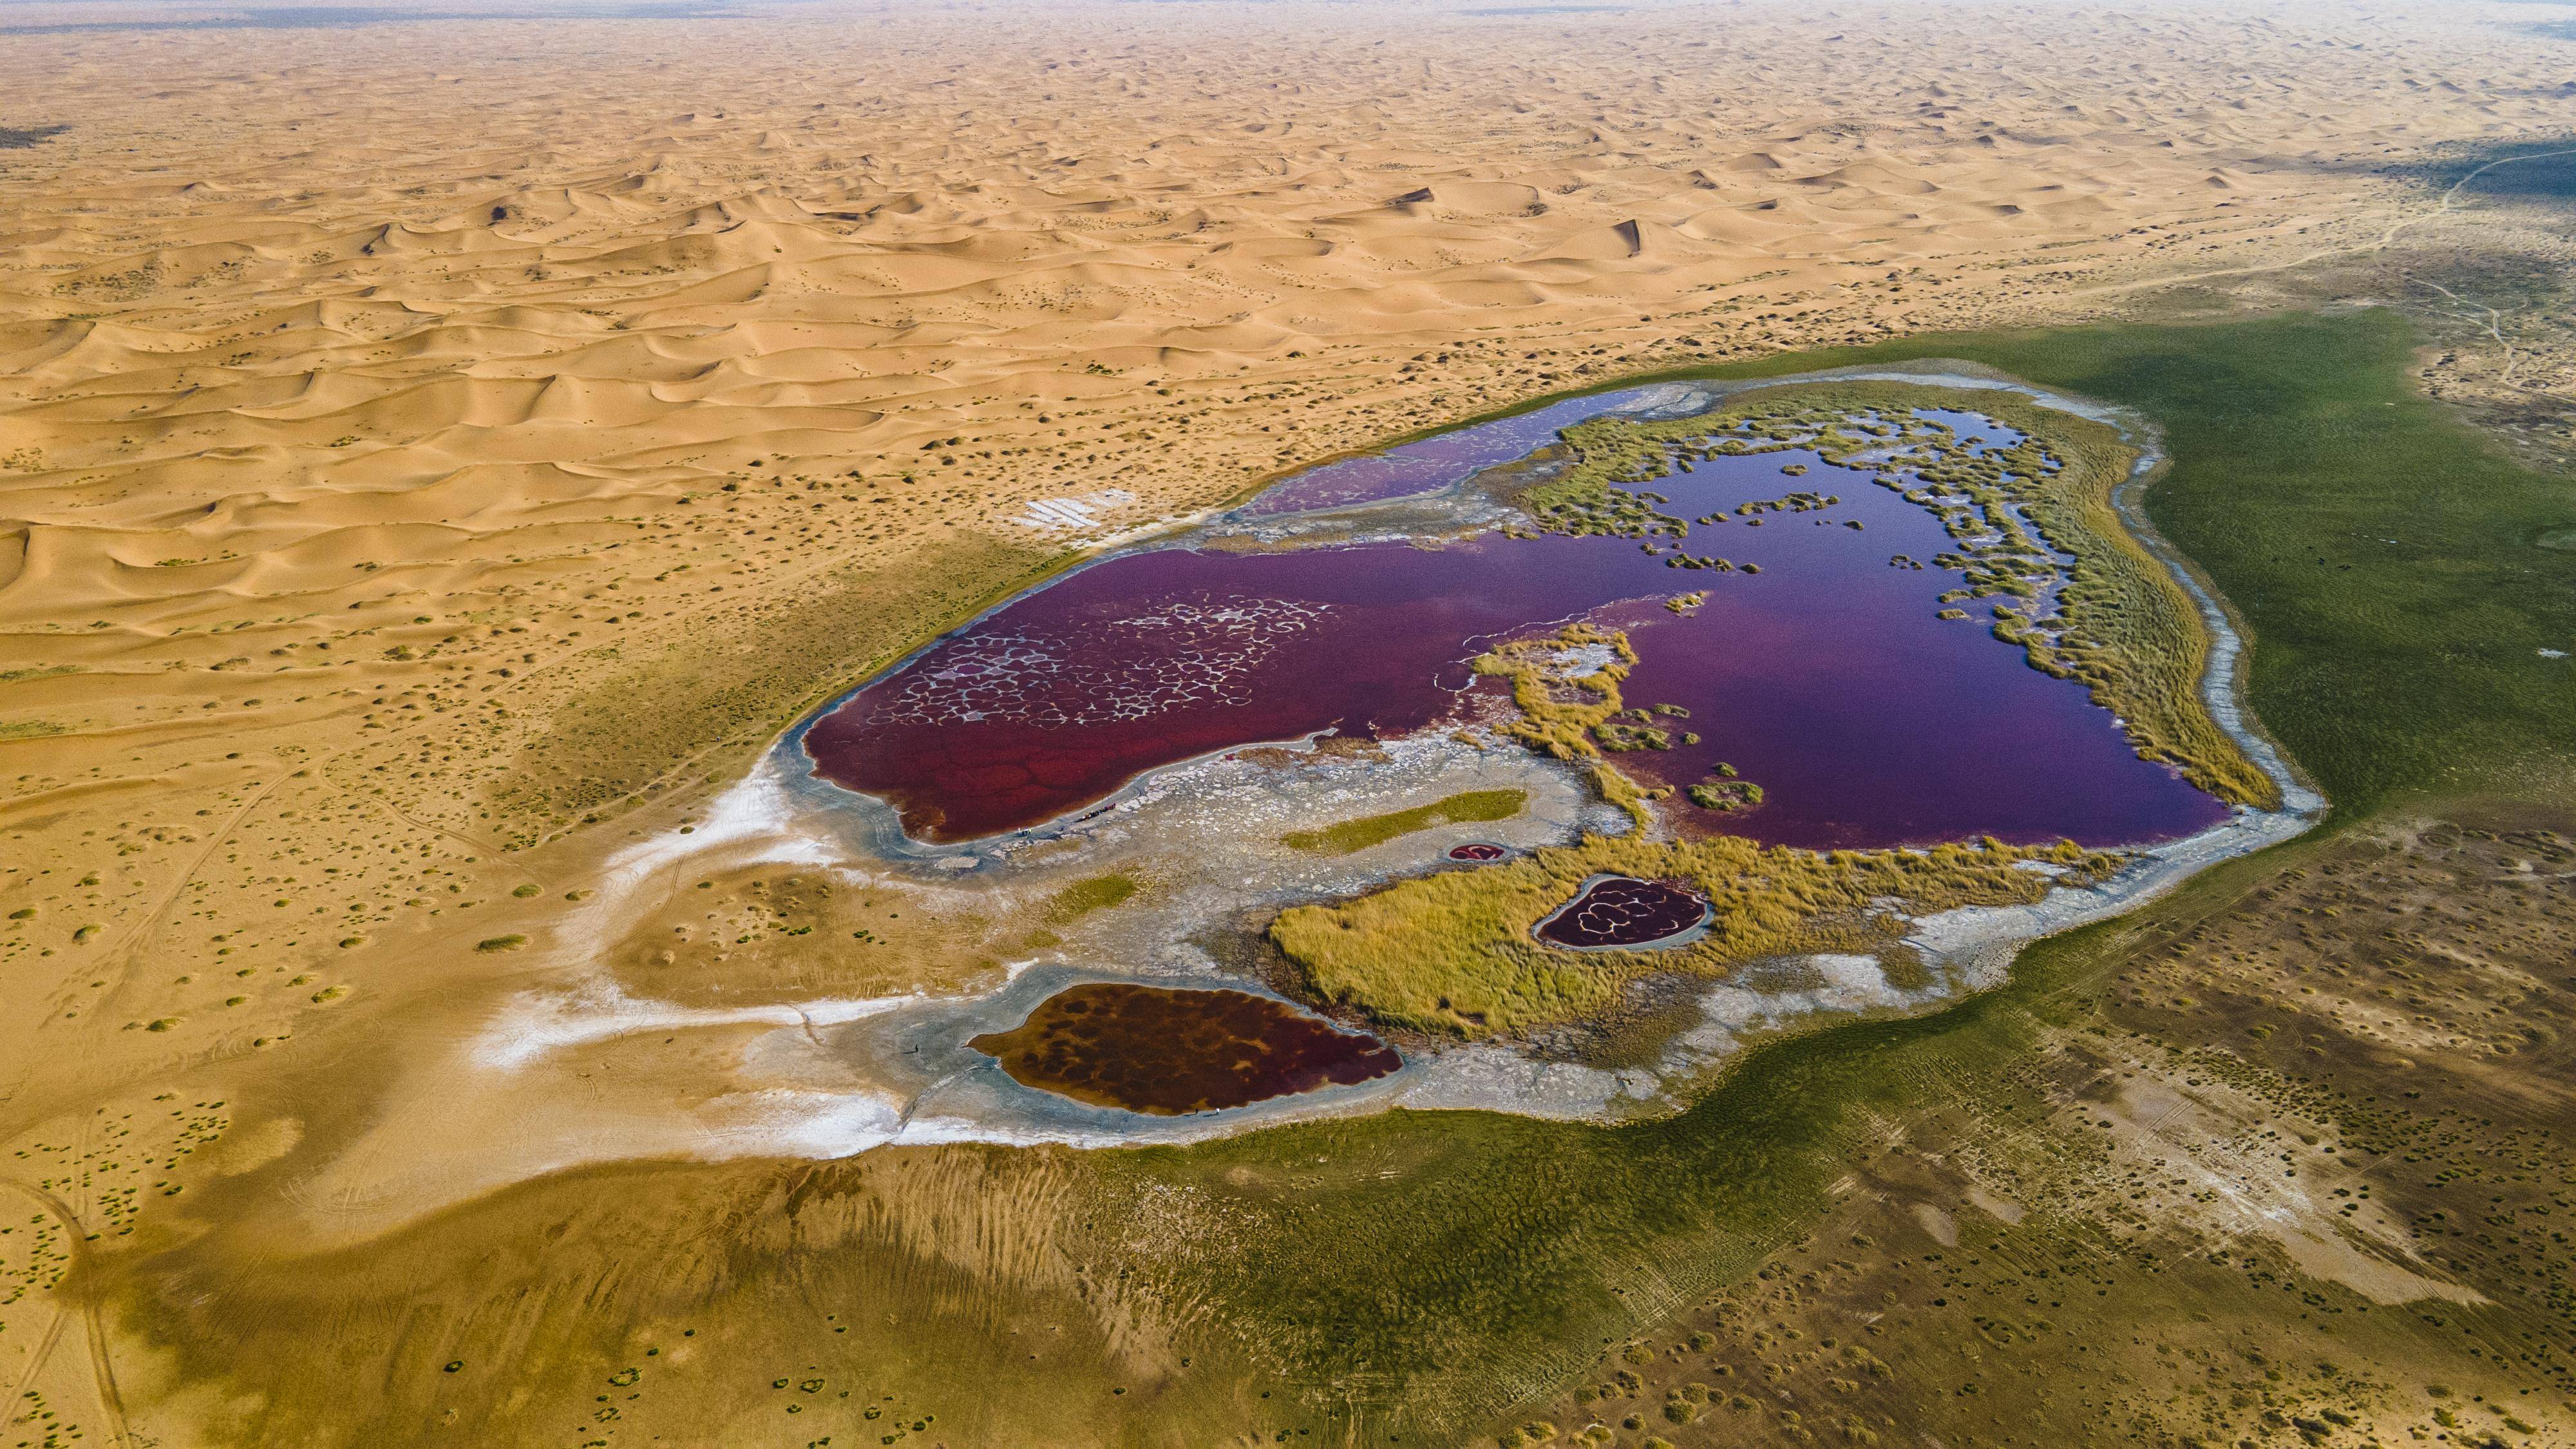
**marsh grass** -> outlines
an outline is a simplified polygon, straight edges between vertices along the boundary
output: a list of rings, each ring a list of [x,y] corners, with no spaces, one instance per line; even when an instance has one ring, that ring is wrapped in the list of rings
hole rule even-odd
[[[2033,903],[2053,882],[2021,864],[2038,860],[2066,867],[2079,879],[2108,873],[2119,858],[2065,843],[2026,849],[1993,841],[1907,850],[1810,852],[1762,845],[1737,837],[1661,842],[1595,836],[1499,865],[1416,878],[1343,904],[1294,907],[1275,918],[1270,935],[1317,995],[1397,1026],[1474,1037],[1584,1018],[1610,1009],[1625,983],[1654,972],[1681,971],[1713,976],[1756,957],[1815,950],[1872,950],[1894,943],[1906,928],[1904,916],[1964,906]],[[1683,881],[1707,896],[1715,914],[1705,935],[1687,946],[1658,950],[1573,952],[1544,946],[1530,934],[1539,920],[1574,896],[1583,880],[1598,873]]]
[[[1140,887],[1134,879],[1122,873],[1111,873],[1074,882],[1050,896],[1042,911],[1043,918],[1052,924],[1067,924],[1093,912],[1118,906],[1135,895]]]
[[[1638,658],[1624,631],[1607,631],[1580,620],[1549,636],[1510,641],[1472,661],[1476,674],[1507,679],[1520,719],[1504,727],[1504,734],[1559,760],[1598,759],[1602,751],[1593,735],[1626,707],[1619,687]]]
[[[1734,378],[1950,357],[1984,364],[2045,387],[2120,403],[2144,413],[2161,431],[2169,463],[2140,496],[2148,520],[2216,583],[2252,643],[2245,687],[2253,712],[2343,814],[2362,814],[2398,796],[2564,788],[2576,763],[2576,680],[2537,652],[2576,640],[2576,554],[2533,547],[2542,534],[2569,525],[2568,480],[2526,468],[2408,383],[2415,333],[2398,313],[2378,309],[2329,315],[2294,313],[2211,325],[2125,325],[1912,338],[1882,346],[1793,354],[1724,372]],[[2012,424],[1991,392],[1977,408]]]
[[[2099,991],[2137,958],[2244,906],[2340,837],[2333,833],[2216,867],[2135,914],[2034,944],[2003,987],[1924,1018],[1850,1023],[1761,1047],[1686,1113],[1616,1129],[1474,1113],[1388,1114],[1176,1149],[1094,1156],[1101,1209],[1199,1191],[1234,1225],[1219,1251],[1177,1255],[1154,1268],[1173,1297],[1217,1306],[1227,1341],[1256,1346],[1319,1407],[1352,1402],[1326,1385],[1400,1385],[1360,1399],[1377,1421],[1452,1442],[1533,1416],[1512,1411],[1597,1368],[1604,1347],[1756,1268],[1825,1212],[1850,1161],[1935,1103],[1995,1124],[2026,1122],[2035,1103],[2026,1067],[2053,1032],[2096,1029]],[[2248,703],[2352,823],[2437,790],[2563,801],[2576,732],[2566,679],[2534,654],[2576,635],[2576,557],[2530,544],[2568,519],[2566,480],[2525,470],[2406,385],[2412,333],[2393,312],[2276,316],[2207,326],[2120,325],[2038,332],[1926,336],[1875,347],[1792,354],[1716,374],[1741,377],[1964,358],[2049,387],[2137,407],[2161,428],[2171,463],[2142,497],[2150,521],[2207,572],[2249,627]],[[2219,1280],[2187,1294],[2174,1321],[2271,1322],[2285,1299]],[[2130,1280],[2142,1291],[2174,1281],[2161,1259]],[[2334,1322],[2411,1323],[2404,1314]]]
[[[1687,795],[1692,804],[1705,809],[1729,813],[1761,805],[1766,795],[1760,784],[1736,780],[1715,783],[1699,783],[1688,786]]]
[[[1410,834],[1448,824],[1496,822],[1517,816],[1527,805],[1527,792],[1519,788],[1460,792],[1428,804],[1404,810],[1346,820],[1317,830],[1293,832],[1280,838],[1290,849],[1321,854],[1348,854]]]

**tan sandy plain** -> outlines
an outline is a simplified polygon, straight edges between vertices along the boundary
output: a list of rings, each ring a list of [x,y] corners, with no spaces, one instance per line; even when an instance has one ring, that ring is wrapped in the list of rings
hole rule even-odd
[[[512,1141],[686,1106],[740,1028],[684,1039],[664,1061],[609,1043],[547,1075],[545,1110],[472,1105],[407,1122],[408,1158],[338,1160],[406,1069],[593,944],[556,938],[608,852],[686,821],[799,711],[1072,547],[1211,507],[1282,467],[1624,371],[1913,331],[2098,316],[2161,282],[2369,250],[2439,211],[2433,191],[2384,167],[2565,124],[2564,70],[2512,31],[2535,7],[1906,5],[1318,6],[1212,4],[800,5],[694,18],[473,18],[321,28],[165,28],[209,9],[12,5],[0,10],[0,126],[70,129],[0,156],[0,1139],[18,1236],[0,1241],[0,1383],[80,1414],[109,1331],[46,1290],[77,1255],[209,1227],[164,1190],[207,1175],[332,1161],[335,1202],[400,1216],[402,1187]],[[954,985],[990,968],[973,921],[855,961],[825,944],[670,983],[713,1003]],[[323,1214],[301,1169],[279,1176],[292,1224]],[[175,1408],[152,1431],[188,1443]]]

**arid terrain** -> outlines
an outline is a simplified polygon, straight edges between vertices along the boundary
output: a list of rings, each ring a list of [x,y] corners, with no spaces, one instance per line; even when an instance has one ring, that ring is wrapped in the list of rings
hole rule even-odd
[[[2413,385],[2541,470],[2575,455],[2576,11],[2555,4],[1418,6],[1192,3],[546,7],[467,2],[432,15],[101,3],[0,5],[0,1137],[0,1445],[632,1444],[1406,1442],[2335,1442],[2576,1443],[2576,1304],[2567,1269],[2570,779],[2563,754],[2524,760],[2525,789],[2443,778],[2330,836],[2219,870],[2162,913],[2059,950],[2012,1076],[1876,1105],[1825,1190],[1670,1270],[1602,1245],[1604,1310],[1494,1310],[1541,1348],[1323,1375],[1278,1257],[1341,1187],[1484,1151],[1527,1164],[1533,1198],[1584,1189],[1553,1149],[1258,1135],[1189,1156],[973,1146],[784,1151],[725,1098],[728,1064],[791,1003],[989,985],[1012,954],[1085,912],[1040,894],[981,916],[753,856],[682,878],[607,869],[705,812],[800,715],[1082,549],[1214,510],[1282,471],[1532,398],[1636,373],[1948,333],[2383,306],[2418,328]],[[506,1092],[450,1076],[514,997],[583,990],[669,1004],[671,1032],[574,1041]]]

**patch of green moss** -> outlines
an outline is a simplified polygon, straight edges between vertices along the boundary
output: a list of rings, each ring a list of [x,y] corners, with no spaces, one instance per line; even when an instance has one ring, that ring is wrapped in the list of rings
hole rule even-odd
[[[1447,824],[1501,821],[1519,814],[1526,807],[1527,792],[1516,788],[1461,792],[1423,806],[1348,820],[1316,830],[1293,832],[1282,837],[1282,843],[1295,850],[1326,854],[1348,854],[1409,834]]]
[[[1064,887],[1049,898],[1042,912],[1044,919],[1059,925],[1069,923],[1093,912],[1122,904],[1138,891],[1138,884],[1130,876],[1114,873],[1085,879]]]

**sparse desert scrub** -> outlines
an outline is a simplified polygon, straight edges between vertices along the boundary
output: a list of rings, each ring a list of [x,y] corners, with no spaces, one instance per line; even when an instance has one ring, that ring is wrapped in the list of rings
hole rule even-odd
[[[829,996],[876,997],[932,983],[961,985],[989,979],[1009,956],[1023,950],[1032,924],[1057,925],[1115,903],[1127,878],[1102,876],[1029,897],[1024,912],[1003,915],[950,893],[894,882],[853,881],[832,872],[753,864],[710,872],[657,899],[636,899],[596,961],[632,995],[694,1007],[728,1007]]]
[[[767,742],[772,732],[861,677],[908,652],[985,603],[1035,583],[1067,564],[1072,556],[1011,543],[947,539],[906,568],[850,568],[818,580],[810,591],[766,605],[756,616],[717,621],[648,646],[605,647],[593,680],[512,740],[509,770],[497,776],[486,804],[511,843],[528,846],[571,825],[604,817],[674,786],[676,772],[719,748],[744,758]]]

